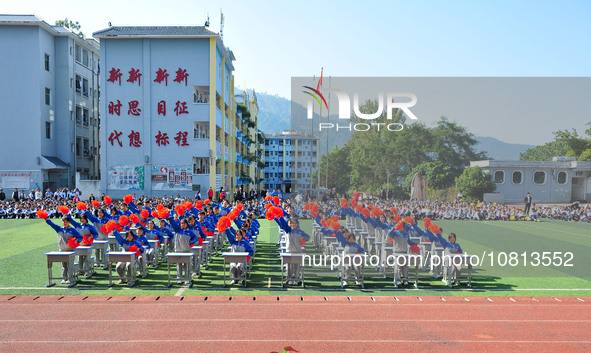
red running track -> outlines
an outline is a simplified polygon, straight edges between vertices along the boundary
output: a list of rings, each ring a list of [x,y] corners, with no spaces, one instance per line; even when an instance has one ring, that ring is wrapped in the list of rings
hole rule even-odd
[[[301,297],[297,296],[235,297],[219,296],[213,297],[191,296],[184,297],[162,296],[121,297],[45,296],[0,296],[0,352],[128,352],[160,352],[167,350],[178,352],[283,352],[283,347],[290,346],[301,352],[390,352],[394,350],[453,352],[467,351],[572,352],[591,351],[591,298],[561,298],[411,297]]]

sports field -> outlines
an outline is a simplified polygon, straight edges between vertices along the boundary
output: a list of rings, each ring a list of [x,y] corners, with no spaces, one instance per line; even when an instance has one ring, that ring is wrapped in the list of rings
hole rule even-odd
[[[252,296],[270,295],[285,296],[336,296],[349,295],[386,296],[537,296],[589,296],[591,292],[591,225],[557,221],[533,222],[510,222],[438,221],[445,233],[455,232],[464,251],[484,259],[481,265],[474,266],[471,289],[463,285],[450,288],[427,272],[419,271],[419,289],[411,287],[395,289],[391,276],[386,279],[371,267],[366,268],[366,289],[362,290],[354,286],[343,290],[335,274],[326,267],[305,269],[306,288],[296,287],[282,288],[280,263],[277,246],[277,227],[275,223],[261,220],[261,233],[258,240],[256,261],[247,288],[237,287],[223,288],[222,256],[216,256],[201,278],[196,279],[192,288],[176,285],[170,289],[166,288],[167,278],[165,263],[156,270],[151,270],[146,279],[139,279],[135,287],[117,286],[108,289],[108,271],[99,268],[92,278],[82,279],[74,288],[67,288],[63,285],[47,288],[47,270],[45,252],[57,250],[57,237],[54,231],[41,220],[1,220],[0,225],[0,295],[119,295],[136,296],[140,295],[161,296],[173,295],[192,296],[239,295]],[[536,264],[536,256],[531,253],[549,256],[551,265]],[[311,234],[311,223],[304,220],[302,227]],[[311,255],[318,254],[310,244],[306,252]],[[510,252],[515,252],[513,263],[520,262],[510,267]],[[60,271],[60,264],[54,264],[55,274]]]

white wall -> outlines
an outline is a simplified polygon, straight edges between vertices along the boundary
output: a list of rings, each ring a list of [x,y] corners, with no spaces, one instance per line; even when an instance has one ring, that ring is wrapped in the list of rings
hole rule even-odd
[[[99,201],[101,196],[100,187],[100,180],[80,180],[80,173],[76,173],[76,186],[81,192],[81,200],[86,201],[92,193]]]

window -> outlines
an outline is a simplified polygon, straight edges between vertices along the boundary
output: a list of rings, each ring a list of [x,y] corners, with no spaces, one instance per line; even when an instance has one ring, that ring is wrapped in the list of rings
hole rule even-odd
[[[82,113],[82,121],[84,126],[88,126],[89,124],[89,110],[87,108],[83,108]]]
[[[76,124],[80,125],[82,122],[82,108],[80,106],[76,106],[76,114],[75,112],[76,118]]]
[[[283,144],[283,140],[279,140],[279,145],[282,146],[283,146],[284,142]]]
[[[544,184],[545,182],[546,173],[542,171],[537,171],[535,172],[534,173],[534,184]]]
[[[46,71],[50,71],[50,65],[49,56],[50,55],[46,54],[44,56],[44,66]]]
[[[269,145],[269,140],[265,140],[265,145]]]
[[[88,79],[84,78],[83,81],[82,88],[82,92],[84,96],[88,97],[89,95],[89,88]]]
[[[209,87],[207,86],[193,86],[193,102],[194,104],[201,103],[208,103],[209,101]]]
[[[90,156],[89,141],[88,139],[84,138],[83,141],[83,155],[84,157],[88,157]]]
[[[522,172],[520,171],[514,171],[512,175],[512,180],[513,184],[521,184],[522,182]]]
[[[558,184],[562,185],[566,184],[567,180],[567,173],[564,171],[560,171],[557,176],[557,180]]]
[[[499,171],[495,171],[494,176],[494,182],[498,184],[500,184],[504,183],[504,171],[497,170]]]
[[[82,48],[77,44],[75,46],[75,58],[76,62],[81,63],[81,61],[82,51],[81,53]]]
[[[80,75],[76,75],[75,77],[76,89],[76,93],[81,94],[82,92],[82,79]]]
[[[45,88],[45,103],[46,105],[50,105],[51,103],[51,90],[49,88]]]
[[[269,151],[265,151],[265,156],[268,157],[269,157]]]
[[[51,122],[46,122],[45,125],[46,138],[49,139],[51,139]]]
[[[76,154],[77,156],[81,156],[82,152],[82,145],[81,147],[82,142],[80,137],[77,137],[76,140]]]
[[[82,63],[83,65],[88,67],[89,65],[89,54],[88,50],[84,49],[83,48],[82,55],[83,53],[82,59]]]

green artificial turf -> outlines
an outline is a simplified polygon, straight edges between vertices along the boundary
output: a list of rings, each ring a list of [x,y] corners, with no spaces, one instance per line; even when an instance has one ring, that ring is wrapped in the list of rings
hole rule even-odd
[[[150,274],[144,279],[140,279],[134,288],[116,285],[108,289],[108,271],[98,267],[96,275],[89,279],[83,279],[72,289],[59,284],[47,289],[47,267],[44,252],[57,250],[57,237],[54,231],[41,220],[0,220],[0,295],[203,295],[207,296],[218,295],[299,295],[363,295],[380,296],[427,295],[444,296],[591,296],[591,225],[558,221],[532,222],[514,222],[438,221],[445,234],[455,232],[464,252],[481,256],[486,251],[484,264],[474,267],[472,289],[462,286],[450,288],[427,272],[419,271],[419,290],[412,287],[395,290],[391,275],[386,279],[370,266],[366,268],[365,291],[353,286],[348,289],[342,289],[335,272],[326,267],[305,267],[306,288],[296,287],[282,288],[280,261],[276,244],[278,235],[276,223],[260,219],[261,231],[258,241],[257,256],[247,288],[236,286],[223,288],[222,256],[216,256],[201,278],[196,278],[192,289],[176,285],[168,290],[166,265],[161,263],[157,270],[150,269]],[[572,267],[556,266],[531,266],[531,252],[573,252]],[[498,265],[498,252],[517,252],[520,263],[515,267]],[[309,255],[321,255],[309,242],[306,248]],[[311,221],[302,221],[301,227],[311,234]],[[523,251],[527,254],[528,265],[523,266]],[[61,270],[59,264],[53,264],[56,275]],[[490,267],[490,255],[492,251],[494,263]]]

